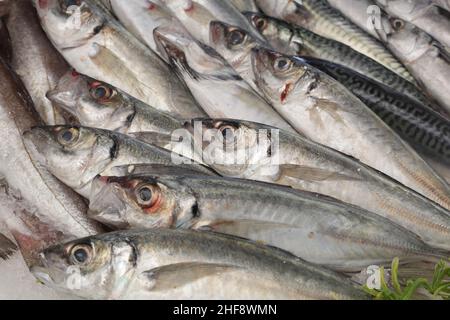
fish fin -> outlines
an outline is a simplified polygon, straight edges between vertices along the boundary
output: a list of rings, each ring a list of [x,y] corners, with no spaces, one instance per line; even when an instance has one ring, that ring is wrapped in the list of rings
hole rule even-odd
[[[318,110],[322,110],[329,114],[333,119],[344,124],[346,124],[345,123],[342,117],[338,114],[338,110],[342,109],[341,108],[338,104],[326,99],[316,98],[313,97],[315,104],[313,108],[310,112],[318,113],[317,112]],[[319,117],[320,119],[320,115],[316,115]]]
[[[437,41],[433,41],[432,45],[435,47],[439,50],[439,54],[446,62],[450,64],[450,53],[446,48],[446,47]]]
[[[128,133],[127,135],[144,142],[150,144],[158,146],[165,146],[171,143],[172,139],[171,135],[155,132],[139,132],[137,133]]]
[[[137,79],[137,75],[136,75],[123,63],[122,59],[115,54],[107,48],[97,43],[94,43],[96,53],[89,56],[91,61],[96,64],[98,68],[103,70],[106,73],[115,73],[117,79],[127,79],[127,81],[131,82],[130,85],[135,89],[137,93],[143,96],[150,93],[144,93],[141,88],[144,86],[150,91],[154,91],[152,89]]]
[[[172,264],[152,269],[144,272],[139,275],[139,278],[148,289],[152,291],[161,291],[168,290],[180,287],[205,277],[217,274],[228,272],[232,270],[238,269],[238,267],[231,265],[218,264],[194,262],[186,262],[184,263],[180,263]]]
[[[360,178],[344,174],[334,171],[318,168],[304,166],[298,165],[280,165],[280,177],[287,176],[296,179],[310,182],[319,181],[332,180],[336,181],[343,180],[358,180]]]
[[[16,252],[18,248],[17,247],[13,242],[4,235],[0,233],[0,259],[6,260],[10,257]]]

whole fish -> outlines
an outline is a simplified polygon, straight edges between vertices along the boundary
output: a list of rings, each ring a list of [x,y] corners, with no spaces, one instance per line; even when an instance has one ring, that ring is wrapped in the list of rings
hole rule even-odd
[[[156,29],[155,34],[156,40],[167,56],[170,63],[187,85],[198,102],[210,117],[232,118],[260,122],[294,132],[296,131],[262,98],[224,61],[220,57],[216,57],[209,54],[200,47],[186,33],[174,31]]]
[[[189,168],[210,172],[210,170],[195,163],[191,160],[156,146],[148,144],[119,133],[93,128],[74,126],[52,126],[48,127],[35,127],[24,134],[27,144],[33,147],[32,151],[41,164],[54,174],[57,178],[83,196],[89,200],[92,180],[99,174],[107,175],[113,167],[130,164],[171,164],[176,163]]]
[[[132,33],[135,37],[152,49],[154,52],[158,53],[155,41],[154,40],[153,32],[157,27],[166,26],[173,24],[178,24],[179,22],[172,18],[167,9],[158,2],[146,0],[131,0],[127,1],[117,0],[102,0],[102,2],[106,3],[110,6],[111,10],[128,31]],[[159,57],[164,58],[164,55]]]
[[[233,4],[229,1],[215,0],[160,0],[165,5],[172,15],[176,17],[180,21],[193,37],[207,45],[211,45],[210,40],[210,22],[217,20],[233,25],[237,26],[249,33],[252,37],[262,43],[266,40],[251,26],[247,20]]]
[[[304,28],[287,23],[281,20],[256,13],[247,13],[246,15],[254,26],[261,32],[277,51],[287,54],[304,56],[317,58],[330,61],[347,67],[388,86],[393,89],[425,104],[439,110],[439,107],[433,105],[425,95],[414,85],[377,62],[366,56],[339,42],[326,38],[320,36]]]
[[[9,14],[6,20],[6,24],[11,37],[12,49],[12,68],[19,75],[31,97],[38,112],[45,123],[49,125],[62,124],[66,122],[62,113],[45,96],[46,92],[54,88],[58,80],[70,68],[61,56],[55,49],[49,41],[41,27],[37,15],[30,0],[16,0],[12,2]]]
[[[255,0],[231,0],[230,2],[241,12],[251,11],[252,12],[257,12],[258,10]]]
[[[74,5],[68,2],[56,0],[40,1],[35,0],[42,26],[55,46],[72,66],[78,71],[95,79],[109,83],[134,97],[162,110],[185,118],[189,118],[205,114],[197,104],[186,88],[157,55],[124,29],[109,13],[100,3],[90,0],[79,1]]]
[[[360,271],[369,265],[389,264],[395,256],[406,262],[416,259],[433,257],[433,250],[422,242],[416,235],[381,217],[362,209],[312,193],[296,191],[289,188],[247,180],[177,175],[158,177],[151,176],[99,177],[92,185],[90,208],[90,217],[119,229],[126,228],[185,228],[197,230],[208,230],[246,238],[286,250],[307,261],[345,272]]]
[[[70,291],[83,298],[105,299],[257,299],[365,299],[366,295],[355,283],[326,269],[308,263],[287,253],[236,238],[212,233],[183,230],[157,229],[114,232],[83,239],[52,247],[42,252],[42,262],[33,269],[34,274],[47,285],[65,291]],[[74,272],[76,277],[69,278]]]
[[[261,48],[253,52],[253,63],[259,86],[273,106],[296,129],[314,141],[328,146],[358,159],[362,162],[384,173],[441,205],[446,209],[450,209],[450,189],[446,182],[434,172],[428,164],[404,141],[366,106],[340,83],[297,58],[284,55]]]
[[[414,79],[403,65],[377,40],[373,38],[347,19],[338,11],[329,5],[326,0],[282,0],[278,1],[266,0],[256,0],[257,4],[261,10],[268,15],[276,17],[298,25],[324,37],[330,38],[345,44],[385,66],[409,81],[414,83]]]
[[[446,47],[450,48],[450,16],[448,12],[437,6],[435,6],[431,0],[417,0],[413,1],[407,0],[376,0],[376,3],[391,16],[399,18],[413,24],[427,33]]]
[[[342,153],[314,142],[301,136],[288,133],[278,129],[259,124],[241,121],[216,119],[216,120],[195,119],[184,126],[195,136],[195,149],[206,163],[223,176],[263,181],[289,186],[296,189],[323,194],[360,207],[384,217],[416,233],[427,243],[432,246],[450,250],[450,214],[447,210],[383,174]],[[208,133],[217,130],[217,137],[226,132],[229,137],[225,142],[217,138],[208,139]],[[130,174],[138,174],[142,172],[135,171]],[[234,161],[228,162],[231,157]],[[230,143],[233,147],[229,148]]]
[[[18,191],[20,197],[34,206],[37,216],[45,222],[57,226],[62,232],[73,233],[77,232],[78,236],[87,236],[101,231],[97,224],[91,222],[86,215],[87,208],[83,200],[71,190],[60,182],[44,168],[35,161],[23,140],[22,133],[34,126],[41,124],[39,117],[33,108],[32,103],[23,86],[6,65],[0,59],[0,133],[5,141],[0,147],[0,174],[11,188]]]
[[[330,62],[312,58],[301,58],[308,64],[315,67],[331,76],[345,86],[360,99],[386,123],[414,148],[418,153],[431,158],[450,168],[450,121],[444,117],[416,101],[394,91],[389,87],[376,82],[348,68]]]
[[[429,35],[412,24],[399,19],[390,18],[391,26],[383,29],[379,31],[383,36],[389,49],[405,64],[418,81],[439,104],[449,113],[450,111],[450,92],[441,88],[450,88],[450,55],[448,51],[439,44]]]
[[[46,94],[51,101],[57,103],[69,113],[75,117],[81,126],[92,127],[119,132],[172,151],[196,160],[200,160],[192,150],[188,143],[186,149],[184,144],[174,143],[171,136],[183,128],[183,121],[173,117],[128,95],[122,91],[109,85],[74,72],[69,72],[61,78],[56,88]]]

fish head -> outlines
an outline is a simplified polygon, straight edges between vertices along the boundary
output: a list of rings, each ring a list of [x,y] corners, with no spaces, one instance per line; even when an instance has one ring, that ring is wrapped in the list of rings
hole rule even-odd
[[[24,139],[26,146],[32,157],[64,183],[77,191],[85,186],[110,163],[111,159],[114,155],[117,148],[115,140],[105,134],[101,134],[99,130],[75,126],[47,126],[43,127],[36,127],[24,133]]]
[[[302,63],[294,57],[284,55],[268,49],[259,48],[252,51],[252,64],[257,84],[265,96],[274,106],[279,105],[283,105],[288,103],[295,98],[294,92],[298,86],[304,86],[304,81],[309,75],[307,64]]]
[[[133,272],[137,257],[136,251],[135,247],[126,242],[109,240],[102,241],[92,237],[53,246],[43,250],[40,254],[40,261],[31,267],[31,271],[35,277],[46,285],[52,288],[72,293],[84,298],[110,299],[114,298],[116,294],[120,295],[120,291],[123,289],[122,285],[127,284],[126,280]],[[113,234],[109,237],[113,238]]]
[[[253,38],[243,29],[218,21],[212,21],[210,24],[210,42],[212,47],[237,71],[242,72],[251,71],[251,65],[250,58],[252,49],[258,45],[257,41]]]
[[[186,222],[184,217],[189,217],[189,214],[184,214],[184,208],[190,208],[193,206],[187,206],[186,202],[196,203],[191,200],[190,189],[183,188],[181,184],[168,178],[165,180],[155,176],[146,176],[132,175],[123,177],[97,177],[92,185],[92,192],[89,212],[89,216],[94,219],[108,225],[118,229],[139,227],[150,228],[157,228],[162,227],[166,228],[175,227]]]
[[[53,44],[61,51],[80,47],[99,34],[105,24],[105,20],[104,16],[98,13],[98,9],[91,1],[81,0],[33,0],[43,27]]]
[[[232,78],[236,76],[234,70],[231,69],[227,63],[214,49],[199,43],[187,34],[185,30],[175,30],[169,27],[161,27],[154,30],[154,37],[160,52],[164,55],[177,72],[187,81],[192,80],[197,81],[201,78],[211,77]]]
[[[95,127],[112,130],[117,130],[126,124],[127,116],[133,113],[134,108],[130,97],[124,94],[114,87],[106,83],[101,82],[79,74],[75,72],[69,72],[60,79],[55,89],[47,93],[48,99],[56,103],[72,115],[76,117],[82,126]]]
[[[278,51],[291,54],[295,54],[298,52],[296,50],[290,49],[290,45],[294,32],[288,23],[265,15],[261,13],[249,12],[245,12],[244,14],[253,27],[259,31],[271,45],[275,49]]]
[[[193,136],[194,151],[200,155],[205,163],[222,175],[230,177],[248,177],[254,169],[270,162],[271,153],[270,151],[273,141],[271,127],[254,124],[249,122],[226,119],[194,119],[185,123],[185,127]]]
[[[397,56],[403,61],[413,61],[425,53],[430,47],[430,43],[433,41],[431,37],[420,29],[413,25],[413,24],[398,18],[390,17],[389,19],[390,27],[387,36],[387,42],[390,44],[389,47],[393,52]]]

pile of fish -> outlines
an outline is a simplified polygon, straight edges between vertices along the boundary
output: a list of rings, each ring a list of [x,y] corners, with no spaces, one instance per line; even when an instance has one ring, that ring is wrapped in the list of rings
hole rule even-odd
[[[93,299],[370,299],[364,289],[368,266],[389,266],[394,257],[420,277],[431,273],[436,262],[450,257],[450,5],[449,1],[368,0],[17,0],[0,0],[0,203],[1,211],[0,266],[20,252],[31,273],[44,285],[70,296]]]

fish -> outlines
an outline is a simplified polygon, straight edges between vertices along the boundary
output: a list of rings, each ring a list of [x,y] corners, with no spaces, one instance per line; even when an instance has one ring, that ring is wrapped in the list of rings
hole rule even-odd
[[[6,260],[8,258],[12,255],[17,251],[17,246],[9,239],[4,235],[0,233],[0,259]]]
[[[450,87],[450,53],[426,33],[414,25],[403,20],[390,17],[389,19],[391,26],[378,31],[384,36],[386,46],[405,64],[421,85],[449,114],[450,111],[450,92],[441,89]]]
[[[90,77],[110,84],[120,89],[134,97],[150,105],[156,106],[161,110],[186,119],[198,116],[206,115],[197,104],[187,89],[171,71],[165,62],[121,26],[112,16],[101,3],[90,0],[85,0],[78,2],[74,5],[69,1],[50,0],[46,1],[35,1],[42,27],[54,45],[75,70]]]
[[[450,12],[450,1],[448,0],[432,0],[433,3],[437,6],[446,10]]]
[[[58,104],[74,117],[81,126],[92,127],[118,132],[177,153],[197,161],[201,161],[192,150],[189,143],[180,144],[176,138],[182,137],[184,121],[137,100],[119,89],[107,84],[72,71],[67,73],[60,79],[56,88],[46,94],[48,99]]]
[[[101,0],[109,6],[110,6],[111,10],[117,18],[129,32],[130,32],[139,40],[155,52],[158,53],[156,43],[154,39],[153,32],[157,27],[173,25],[174,24],[181,24],[176,20],[175,20],[164,6],[156,1],[142,0],[133,0],[124,2],[119,0]],[[160,57],[164,59],[165,57],[160,55]]]
[[[414,79],[402,63],[384,47],[382,43],[372,37],[346,18],[338,11],[329,5],[326,0],[304,0],[300,1],[284,0],[279,1],[263,0],[256,0],[258,7],[266,14],[289,22],[303,27],[319,35],[338,41],[367,56],[378,62],[409,81],[415,83]]]
[[[446,118],[412,99],[393,90],[389,87],[378,83],[350,69],[340,65],[318,59],[310,58],[301,58],[307,63],[326,73],[342,84],[359,98],[400,136],[406,141],[421,155],[425,158],[431,158],[445,166],[450,167],[450,121]]]
[[[177,164],[181,167],[193,168],[202,171],[211,172],[205,167],[196,163],[192,160],[162,148],[142,142],[133,138],[119,133],[101,129],[77,126],[37,126],[24,133],[24,138],[29,148],[41,165],[46,168],[61,181],[89,200],[92,180],[99,174],[107,174],[112,167],[132,164]]]
[[[450,212],[439,205],[380,172],[343,153],[315,142],[298,134],[293,134],[268,126],[251,122],[222,119],[194,119],[184,125],[194,137],[195,151],[200,155],[204,162],[222,176],[260,181],[282,185],[303,191],[321,194],[365,209],[383,217],[415,233],[428,245],[450,251]],[[219,139],[208,139],[208,134],[211,130],[219,136],[225,132],[229,138],[224,142]],[[141,172],[133,172],[135,176]],[[226,159],[233,159],[232,163]]]
[[[35,107],[44,122],[49,125],[62,124],[66,123],[66,119],[57,106],[52,104],[45,96],[46,92],[52,89],[56,86],[57,80],[70,68],[63,58],[54,48],[41,28],[40,23],[35,10],[31,2],[27,0],[14,0],[11,5],[9,15],[5,21],[11,38],[12,50],[12,60],[11,64],[14,71],[19,75],[27,90],[31,96]]]
[[[69,291],[83,298],[116,300],[123,299],[151,300],[176,299],[297,299],[367,299],[366,295],[355,282],[322,267],[310,264],[283,251],[253,243],[243,239],[211,233],[186,230],[156,229],[150,230],[134,230],[114,232],[91,237],[51,247],[42,252],[42,261],[32,269],[35,276],[48,286],[64,291]]]
[[[400,0],[376,0],[377,4],[392,17],[396,17],[413,24],[427,33],[442,44],[448,48],[450,48],[450,16],[447,11],[433,4],[433,1],[427,0],[418,0],[414,1]]]
[[[194,38],[207,45],[211,46],[210,35],[210,22],[217,20],[239,27],[249,33],[253,38],[261,43],[265,42],[264,38],[251,26],[247,20],[231,2],[219,0],[160,0],[173,16],[177,18]]]
[[[358,272],[369,265],[390,264],[394,257],[398,257],[404,262],[416,259],[438,259],[432,255],[434,250],[421,241],[416,235],[384,218],[362,209],[313,193],[303,192],[280,186],[247,180],[218,177],[185,176],[177,174],[157,177],[153,176],[98,177],[92,186],[89,216],[94,219],[120,230],[126,228],[178,228],[218,232],[249,239],[288,251],[309,262],[344,272]]]
[[[441,108],[430,101],[416,86],[372,59],[354,50],[350,47],[337,41],[322,37],[304,28],[287,23],[281,20],[256,13],[246,13],[246,15],[253,25],[261,32],[277,51],[285,54],[296,55],[317,58],[339,64],[349,68],[383,84],[420,102],[442,113]]]
[[[296,129],[308,138],[354,157],[364,163],[384,173],[425,196],[447,209],[450,209],[450,189],[444,179],[437,175],[433,169],[406,143],[371,110],[341,84],[332,78],[295,57],[283,55],[263,48],[253,50],[252,58],[254,71],[257,77],[258,85],[275,108]]]
[[[222,56],[237,73],[243,79],[258,93],[263,96],[263,94],[256,84],[256,77],[253,73],[251,61],[251,55],[252,49],[260,46],[260,43],[242,28],[219,21],[214,20],[210,24],[210,31],[211,47]]]
[[[231,0],[232,5],[237,8],[240,12],[244,12],[248,11],[257,12],[258,10],[255,0]]]
[[[17,191],[19,197],[33,206],[37,217],[46,223],[57,225],[62,232],[76,232],[80,236],[88,236],[102,231],[101,227],[86,217],[87,207],[84,200],[54,177],[50,172],[40,165],[32,155],[23,138],[22,133],[35,126],[43,125],[23,85],[18,78],[8,66],[0,60],[0,133],[5,141],[0,147],[0,175],[10,188]]]
[[[344,1],[336,0],[327,0],[329,5],[337,10],[348,19],[356,25],[361,29],[365,31],[375,38],[381,40],[372,23],[367,22],[373,19],[381,19],[381,8],[376,4],[374,0],[348,0]],[[378,20],[377,23],[383,23],[382,21]]]
[[[197,45],[186,33],[158,28],[155,32],[156,40],[167,56],[172,66],[184,81],[205,112],[211,117],[221,117],[255,121],[282,128],[294,132],[295,131],[266,101],[253,91],[251,87],[222,59],[210,54]]]

